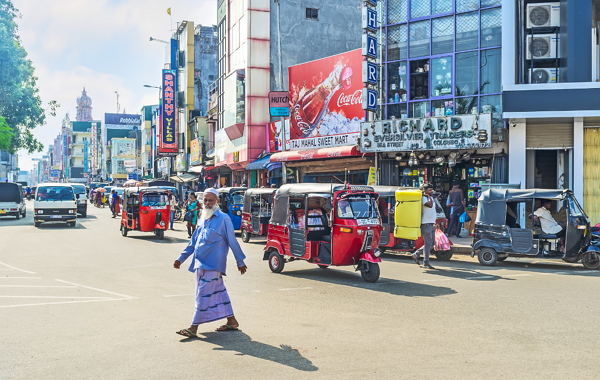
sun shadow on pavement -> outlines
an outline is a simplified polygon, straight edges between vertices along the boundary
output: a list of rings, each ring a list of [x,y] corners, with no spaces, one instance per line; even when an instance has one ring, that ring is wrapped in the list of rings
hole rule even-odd
[[[304,357],[298,350],[283,344],[278,347],[273,346],[253,340],[251,337],[239,330],[240,331],[220,332],[210,332],[199,335],[199,340],[220,346],[214,350],[225,351],[233,351],[238,353],[235,355],[245,355],[269,361],[297,369],[301,371],[317,371],[318,369],[311,361]]]
[[[310,269],[284,272],[279,275],[281,275],[300,278],[339,285],[344,285],[377,292],[387,293],[393,295],[409,297],[434,297],[457,294],[455,290],[451,288],[385,278],[381,277],[376,283],[370,283],[364,282],[360,275],[333,269],[316,269]]]

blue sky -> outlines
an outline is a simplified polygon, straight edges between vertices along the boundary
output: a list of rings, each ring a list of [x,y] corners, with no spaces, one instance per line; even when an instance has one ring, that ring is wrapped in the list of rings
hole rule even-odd
[[[61,105],[56,118],[49,117],[46,124],[35,129],[34,134],[46,147],[51,144],[60,130],[61,121],[67,112],[74,121],[76,113],[76,101],[84,86],[92,101],[94,119],[104,121],[104,113],[117,112],[117,91],[119,95],[120,112],[138,113],[143,105],[156,104],[158,100],[158,89],[143,88],[145,84],[158,86],[166,55],[165,45],[158,42],[149,42],[149,36],[167,41],[180,20],[192,21],[196,24],[211,25],[216,23],[216,0],[12,0],[23,17],[17,20],[22,41],[34,66],[43,103],[56,99]],[[20,151],[20,170],[32,170],[32,157],[41,157],[42,153],[30,155]],[[172,16],[166,13],[170,6]]]

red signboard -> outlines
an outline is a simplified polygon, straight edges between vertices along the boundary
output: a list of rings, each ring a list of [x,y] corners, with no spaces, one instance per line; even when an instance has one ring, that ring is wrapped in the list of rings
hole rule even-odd
[[[175,156],[178,154],[177,133],[177,116],[175,97],[177,87],[176,82],[176,70],[162,70],[162,83],[161,87],[162,95],[162,103],[160,108],[160,112],[158,134],[158,145],[157,152],[159,156]]]
[[[289,149],[310,149],[344,145],[353,145],[357,143],[360,127],[360,122],[364,120],[364,111],[362,107],[362,91],[363,85],[361,75],[363,57],[360,49],[298,65],[289,67],[290,125],[289,130],[290,138]]]

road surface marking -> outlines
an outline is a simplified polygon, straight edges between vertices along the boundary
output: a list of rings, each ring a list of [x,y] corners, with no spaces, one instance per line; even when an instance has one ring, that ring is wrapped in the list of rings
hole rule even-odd
[[[550,273],[538,273],[541,275],[555,275],[566,274],[570,274],[567,272],[552,272]]]
[[[58,279],[55,280],[57,281],[84,288],[101,292],[114,295],[121,297],[123,297],[126,299],[135,299],[138,297],[134,297],[121,294],[101,289],[82,285],[62,280]]]
[[[297,288],[289,288],[277,289],[280,291],[286,291],[299,290],[303,290],[312,289],[312,287],[299,287]]]
[[[0,285],[0,287],[5,287],[24,288],[78,288],[75,286],[60,285],[56,286],[52,285],[48,286],[42,285]]]
[[[492,278],[496,278],[496,276],[492,276],[489,275],[485,276],[480,276],[464,277],[464,279],[472,280],[470,279],[483,279]]]
[[[72,301],[55,302],[37,303],[29,304],[7,305],[0,305],[0,308],[18,307],[29,306],[41,306],[48,305],[67,304],[82,303],[93,302],[97,302],[116,301],[129,300],[124,298],[119,299],[115,298],[108,298],[106,299],[91,299]]]
[[[42,279],[42,277],[0,277],[0,279]]]
[[[36,272],[29,271],[17,268],[10,265],[6,264],[2,262],[0,262],[0,265],[3,265],[14,270],[20,271],[26,273],[32,274],[36,274]]]

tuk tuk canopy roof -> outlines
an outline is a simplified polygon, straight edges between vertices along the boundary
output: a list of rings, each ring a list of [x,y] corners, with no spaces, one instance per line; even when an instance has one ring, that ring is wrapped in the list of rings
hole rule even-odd
[[[277,189],[275,188],[253,188],[246,190],[246,191],[244,199],[244,203],[243,212],[249,213],[251,210],[251,202],[252,196],[256,196],[271,195],[275,193]]]
[[[529,199],[545,199],[560,200],[564,199],[567,194],[572,194],[571,190],[553,189],[490,189],[483,192],[478,201],[477,222],[494,225],[504,225],[506,222],[507,202],[514,202],[523,201]]]
[[[231,193],[232,191],[241,190],[247,190],[247,188],[243,187],[225,187],[216,189],[219,193]]]
[[[163,188],[159,187],[130,187],[124,189],[124,194],[128,196],[134,194],[136,194],[142,191],[146,192],[150,192],[161,193],[167,194],[168,190],[168,189]]]

